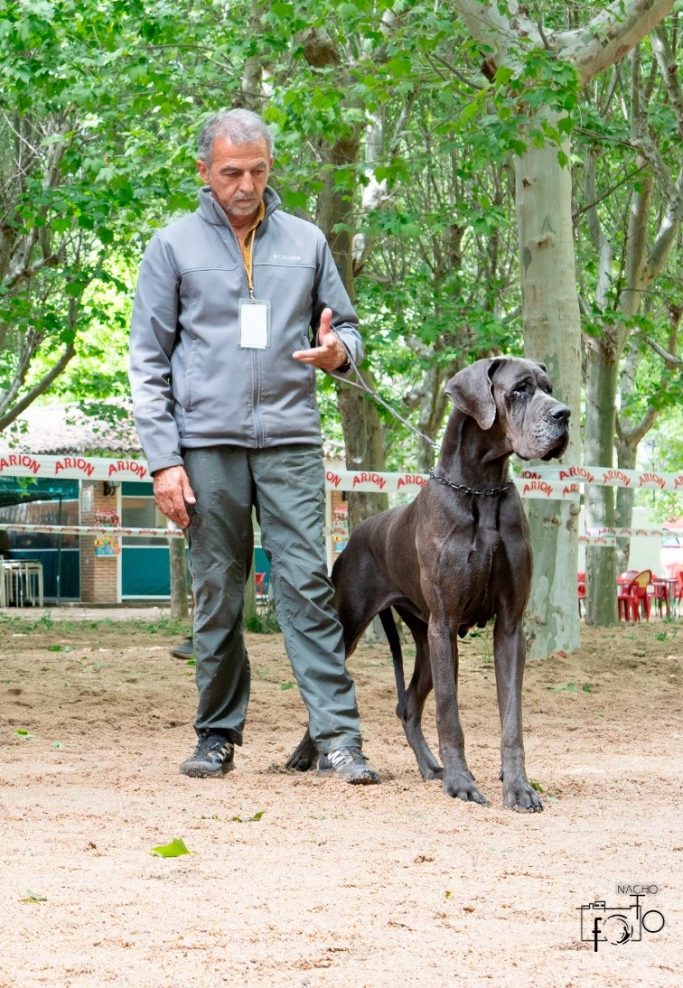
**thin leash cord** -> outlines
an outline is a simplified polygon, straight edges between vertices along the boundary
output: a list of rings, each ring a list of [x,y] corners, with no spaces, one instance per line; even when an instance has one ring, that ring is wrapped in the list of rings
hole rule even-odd
[[[424,440],[435,449],[439,449],[440,445],[424,434],[399,414],[372,388],[364,381],[352,356],[347,350],[349,363],[359,379],[360,384],[350,380],[346,377],[331,371],[331,376],[335,379],[366,394],[379,403],[394,417],[419,437]],[[462,493],[475,496],[495,496],[506,493],[514,484],[511,480],[501,487],[476,490],[463,485],[454,483],[439,475],[432,467],[429,471],[429,477],[439,483]]]
[[[344,375],[340,375],[333,371],[329,374],[336,380],[364,393],[381,405],[396,419],[436,451],[441,445],[419,430],[403,417],[389,404],[381,397],[375,389],[371,388],[363,378],[350,352],[347,349],[348,360],[360,383],[351,380]],[[343,343],[335,332],[336,339]]]

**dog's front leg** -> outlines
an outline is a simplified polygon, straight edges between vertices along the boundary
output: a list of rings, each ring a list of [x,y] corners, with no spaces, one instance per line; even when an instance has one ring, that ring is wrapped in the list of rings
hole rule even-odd
[[[500,614],[494,626],[494,655],[498,701],[501,723],[501,776],[504,804],[518,811],[537,812],[543,809],[542,802],[527,778],[523,742],[522,711],[522,688],[525,660],[525,649],[521,620],[507,622]]]
[[[460,719],[457,696],[458,662],[457,637],[455,632],[451,633],[447,625],[430,618],[428,636],[435,698],[437,730],[441,757],[443,764],[443,789],[447,795],[487,805],[487,801],[478,788],[466,762],[464,747],[464,735]]]

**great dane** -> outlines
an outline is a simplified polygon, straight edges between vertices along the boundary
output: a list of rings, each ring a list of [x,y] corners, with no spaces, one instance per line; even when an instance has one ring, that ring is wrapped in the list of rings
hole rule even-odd
[[[379,613],[391,646],[398,689],[397,712],[424,779],[442,778],[445,794],[486,805],[466,762],[457,694],[458,674],[458,636],[464,636],[472,626],[482,627],[494,616],[494,661],[501,726],[501,777],[504,804],[517,810],[540,811],[543,804],[526,776],[522,731],[522,685],[525,657],[522,621],[529,594],[532,562],[527,526],[519,494],[508,474],[508,460],[513,452],[524,460],[560,457],[567,447],[570,410],[554,397],[544,365],[512,356],[480,360],[451,377],[445,389],[455,405],[448,422],[436,467],[412,503],[373,516],[354,529],[348,545],[335,564],[332,577],[348,656],[352,653],[369,622]],[[399,640],[391,612],[393,606],[416,640],[416,659],[411,681],[406,691]],[[433,687],[435,694],[436,722],[442,767],[424,739],[421,723],[424,701]],[[317,756],[308,732],[287,764],[300,770],[313,766]]]

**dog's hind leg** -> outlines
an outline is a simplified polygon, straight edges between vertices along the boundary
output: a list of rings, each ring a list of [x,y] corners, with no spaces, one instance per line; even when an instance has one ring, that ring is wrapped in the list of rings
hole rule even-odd
[[[307,727],[304,736],[292,753],[285,764],[285,768],[300,771],[307,771],[316,766],[318,758],[318,752]]]
[[[347,657],[352,654],[371,617],[353,605],[357,603],[354,598],[346,600],[343,596],[337,603],[342,621],[345,651]],[[317,766],[319,753],[307,727],[304,736],[292,753],[285,764],[285,768],[300,771],[307,771]],[[340,572],[339,563],[343,557],[339,557],[333,572],[333,577]]]
[[[416,645],[416,655],[414,671],[409,685],[402,698],[399,687],[399,701],[396,712],[401,722],[409,744],[413,751],[421,774],[424,780],[442,778],[443,769],[427,743],[423,733],[421,723],[424,704],[433,687],[427,636],[427,624],[413,614],[397,605],[396,611],[410,630]],[[397,642],[398,635],[394,626]],[[400,641],[398,647],[400,652]],[[390,640],[393,655],[393,648]]]

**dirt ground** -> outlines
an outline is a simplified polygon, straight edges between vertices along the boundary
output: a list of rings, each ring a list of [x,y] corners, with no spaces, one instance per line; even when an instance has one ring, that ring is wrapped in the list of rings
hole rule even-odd
[[[362,714],[366,752],[382,773],[382,786],[360,787],[281,770],[306,721],[279,635],[249,635],[253,688],[246,737],[233,773],[219,780],[188,780],[176,768],[193,747],[194,670],[167,653],[180,631],[161,615],[125,621],[65,611],[22,617],[5,610],[0,619],[0,985],[174,988],[224,986],[370,986],[592,986],[680,986],[682,965],[681,659],[683,622],[655,622],[603,631],[584,628],[581,651],[528,665],[524,697],[527,767],[546,804],[543,814],[518,814],[503,808],[497,776],[499,735],[490,638],[468,638],[461,647],[461,705],[470,766],[492,804],[487,808],[448,799],[437,782],[422,783],[396,718],[392,667],[384,645],[362,645],[351,661]],[[633,918],[637,901],[646,917],[641,939],[616,944],[620,913]],[[607,903],[600,924],[608,938],[597,945],[581,938],[581,916],[590,932],[595,901]],[[152,848],[181,837],[191,853],[171,859],[152,855]],[[636,884],[649,890],[639,901],[631,895]],[[431,705],[424,718],[434,741]]]

